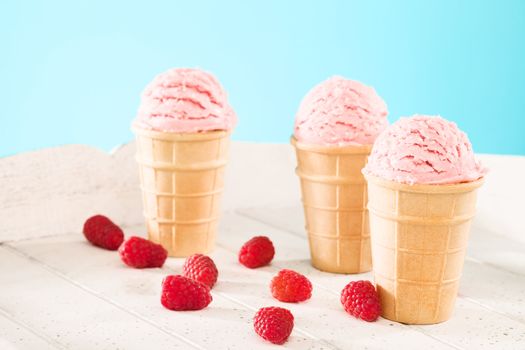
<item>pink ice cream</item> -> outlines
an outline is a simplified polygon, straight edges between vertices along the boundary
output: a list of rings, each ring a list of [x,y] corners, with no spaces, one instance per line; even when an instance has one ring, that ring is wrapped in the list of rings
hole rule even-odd
[[[380,132],[388,126],[387,116],[388,112],[385,102],[379,97],[374,89],[357,81],[349,80],[339,76],[335,76],[316,86],[304,97],[296,116],[294,137],[299,141],[304,143],[331,146],[362,145],[368,145],[372,144]]]
[[[230,130],[236,125],[236,114],[228,102],[226,92],[214,76],[209,73],[197,69],[183,68],[176,68],[167,71],[155,77],[152,82],[147,85],[142,94],[142,100],[134,124],[137,127],[167,132],[192,133],[219,130]]]
[[[393,181],[410,184],[449,184],[473,181],[482,177],[486,174],[486,170],[475,158],[470,141],[465,133],[460,130],[455,123],[446,120],[438,116],[416,115],[408,118],[401,118],[384,131],[376,140],[363,173]]]

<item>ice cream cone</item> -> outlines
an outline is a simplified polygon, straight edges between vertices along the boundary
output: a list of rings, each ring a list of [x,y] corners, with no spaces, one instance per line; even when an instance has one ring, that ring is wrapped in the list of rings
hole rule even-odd
[[[143,198],[144,213],[149,239],[163,245],[168,251],[170,256],[182,257],[197,253],[208,253],[213,249],[220,210],[220,199],[224,182],[223,176],[228,154],[229,136],[228,131],[216,131],[197,133],[179,133],[161,132],[135,127],[132,129],[136,135],[137,153],[137,160],[139,164],[141,187]]]
[[[320,270],[337,273],[358,273],[370,271],[371,267],[370,241],[368,219],[366,182],[361,172],[366,163],[367,158],[372,146],[322,146],[300,143],[293,136],[291,141],[296,150],[298,166],[296,171],[301,181],[302,198],[310,247],[312,265]]]
[[[410,185],[386,180],[366,174],[368,188],[373,267],[375,280],[382,306],[382,316],[391,320],[408,324],[432,324],[442,322],[450,318],[453,310],[460,280],[471,222],[475,212],[477,189],[483,184],[483,179],[459,184],[433,185],[420,184]]]

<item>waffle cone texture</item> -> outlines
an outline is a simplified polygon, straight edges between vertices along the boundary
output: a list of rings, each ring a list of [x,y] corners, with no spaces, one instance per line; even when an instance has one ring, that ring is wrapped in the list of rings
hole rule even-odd
[[[367,187],[365,179],[361,172],[366,162],[372,146],[354,146],[332,147],[303,144],[292,137],[291,142],[296,151],[297,161],[296,172],[300,179],[306,226],[309,241],[312,265],[319,270],[336,273],[358,273],[371,271],[371,256],[367,204]]]
[[[410,185],[393,182],[367,175],[368,190],[374,276],[382,307],[382,316],[388,319],[407,324],[433,324],[448,320],[452,315],[460,281],[471,223],[475,213],[477,189],[482,185],[483,179],[465,183],[445,185]]]
[[[224,183],[224,169],[227,162],[229,143],[229,133],[225,131],[216,131],[200,133],[172,133],[149,130],[133,127],[136,136],[137,152],[136,158],[138,163],[143,201],[144,213],[149,239],[163,245],[168,251],[170,256],[183,257],[198,253],[208,253],[213,250],[220,211],[220,201]]]

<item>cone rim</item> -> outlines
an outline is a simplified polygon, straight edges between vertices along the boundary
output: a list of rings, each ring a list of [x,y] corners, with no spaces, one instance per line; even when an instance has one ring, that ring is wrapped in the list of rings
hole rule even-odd
[[[308,151],[317,153],[330,154],[366,154],[368,155],[371,151],[373,145],[347,145],[343,146],[333,145],[330,146],[304,143],[299,141],[292,135],[290,138],[290,143],[296,148],[300,150]]]
[[[406,192],[421,193],[461,193],[475,190],[481,186],[484,182],[486,178],[482,177],[473,181],[449,184],[409,184],[393,181],[367,174],[364,174],[365,178],[369,186],[372,184],[377,186]]]
[[[132,124],[131,130],[138,136],[148,137],[154,139],[164,140],[169,141],[185,141],[190,142],[197,141],[204,141],[209,140],[218,139],[229,136],[232,132],[229,130],[218,130],[199,132],[188,133],[178,132],[160,131],[152,129],[145,129],[140,127],[135,124]]]

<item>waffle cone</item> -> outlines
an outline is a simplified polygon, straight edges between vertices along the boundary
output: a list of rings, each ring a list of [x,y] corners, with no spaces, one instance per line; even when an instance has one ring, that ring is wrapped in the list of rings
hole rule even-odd
[[[388,181],[367,175],[368,190],[374,276],[382,307],[382,316],[391,320],[408,324],[432,324],[445,321],[451,317],[458,291],[471,222],[475,212],[477,189],[483,184],[483,179],[466,183],[446,185],[409,185]]]
[[[208,253],[213,249],[220,210],[220,199],[224,183],[224,168],[227,161],[229,142],[229,133],[225,131],[217,131],[201,133],[172,133],[133,128],[137,142],[137,156],[143,200],[144,213],[149,239],[163,245],[168,251],[170,256],[183,257],[196,253]]]
[[[367,160],[372,146],[354,146],[332,147],[302,144],[292,137],[292,143],[295,147],[298,165],[296,171],[300,179],[305,218],[309,241],[312,265],[319,270],[337,273],[358,273],[370,271],[371,267],[370,241],[368,219],[368,213],[366,208],[367,198],[366,182],[361,172]]]

